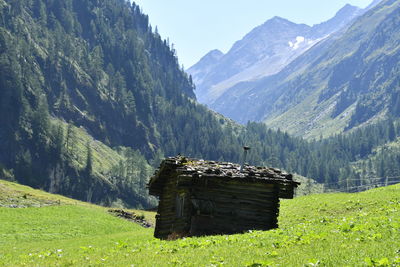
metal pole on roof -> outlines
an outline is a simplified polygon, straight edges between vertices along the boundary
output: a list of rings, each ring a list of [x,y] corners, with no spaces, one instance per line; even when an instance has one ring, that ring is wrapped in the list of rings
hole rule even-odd
[[[243,147],[244,151],[243,154],[242,163],[240,168],[240,172],[243,172],[243,170],[246,160],[248,150],[250,150],[250,147],[245,146]]]

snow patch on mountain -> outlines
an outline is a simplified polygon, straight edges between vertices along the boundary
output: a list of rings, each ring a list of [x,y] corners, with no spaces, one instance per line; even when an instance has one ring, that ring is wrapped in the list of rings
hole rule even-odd
[[[288,42],[290,47],[294,50],[297,50],[300,46],[301,44],[305,42],[306,38],[302,36],[297,36],[295,42],[290,41]]]

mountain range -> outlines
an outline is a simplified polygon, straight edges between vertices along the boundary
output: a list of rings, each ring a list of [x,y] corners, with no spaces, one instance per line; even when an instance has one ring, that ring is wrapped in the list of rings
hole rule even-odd
[[[387,60],[388,66],[397,59],[394,53],[388,53],[397,49],[396,13],[398,4],[394,1],[384,1],[376,7],[375,6],[381,1],[375,1],[364,10],[347,5],[338,12],[334,18],[324,23],[310,27],[308,35],[297,32],[291,38],[299,33],[304,39],[299,37],[296,42],[287,40],[288,26],[292,29],[304,29],[304,26],[294,24],[282,19],[274,18],[254,30],[234,45],[232,49],[225,55],[218,54],[219,62],[211,61],[208,55],[189,70],[197,84],[197,98],[213,109],[241,123],[249,121],[262,121],[273,127],[286,130],[293,134],[311,137],[327,136],[344,131],[384,115],[387,110],[394,110],[388,105],[397,101],[397,94],[385,93],[385,100],[371,100],[372,94],[367,92],[378,85],[369,81],[368,87],[355,83],[355,77],[371,79],[372,67],[368,64],[377,64],[378,56],[381,63]],[[213,78],[219,74],[218,68],[223,68],[225,60],[235,58],[237,62],[248,62],[248,54],[237,55],[233,53],[240,44],[245,44],[250,36],[256,36],[263,28],[266,33],[274,32],[276,38],[281,37],[281,47],[276,50],[272,49],[274,42],[270,40],[264,44],[265,54],[269,53],[281,59],[287,59],[286,63],[278,65],[272,56],[264,62],[260,60],[246,68],[246,64],[238,64],[245,69],[242,74],[249,70],[250,75],[237,79],[238,75],[232,76],[222,81],[217,81]],[[396,70],[392,73],[388,72],[382,80],[389,81],[396,78]],[[362,111],[369,100],[379,107],[368,106],[368,112]],[[214,67],[203,68],[209,73],[205,76],[201,70],[205,63]],[[394,91],[396,83],[392,81],[386,88]],[[309,47],[304,43],[308,39],[315,40]],[[264,71],[264,78],[256,77],[260,70]],[[260,34],[256,37],[261,43],[264,37]],[[286,52],[296,47],[295,52]],[[366,58],[371,59],[367,62],[363,62]],[[275,51],[286,51],[281,54]],[[256,42],[248,42],[250,46]],[[342,80],[340,85],[334,84]]]
[[[239,82],[253,80],[274,74],[280,71],[281,69],[321,40],[344,27],[363,11],[358,8],[350,5],[346,5],[331,19],[323,23],[311,27],[304,24],[297,24],[280,17],[275,17],[267,21],[254,29],[241,40],[235,43],[229,51],[225,54],[217,50],[213,50],[206,55],[196,64],[188,69],[188,73],[192,74],[196,87],[196,94],[199,101],[211,106],[226,91]]]

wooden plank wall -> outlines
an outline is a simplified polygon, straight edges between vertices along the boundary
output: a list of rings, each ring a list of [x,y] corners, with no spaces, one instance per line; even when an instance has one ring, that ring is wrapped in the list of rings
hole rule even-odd
[[[208,177],[194,178],[189,175],[170,175],[165,181],[159,204],[154,236],[162,239],[166,239],[172,234],[176,234],[181,236],[192,235],[223,234],[238,233],[250,230],[266,230],[278,227],[277,220],[279,212],[279,185],[274,184],[247,182],[240,182],[236,180],[223,180],[212,177]],[[198,201],[212,205],[212,214],[199,214],[193,209],[192,200]],[[184,192],[185,196],[183,211],[183,217],[177,217],[176,210],[176,196]]]
[[[189,205],[190,201],[188,191],[185,189],[180,189],[176,187],[177,181],[176,175],[173,177],[169,177],[166,181],[160,198],[157,215],[156,216],[156,226],[154,236],[158,238],[165,239],[171,234],[175,234],[182,235],[189,232],[190,224],[191,205]],[[184,193],[185,197],[183,209],[183,217],[178,218],[176,214],[176,196],[183,193]]]
[[[198,184],[192,188],[192,198],[200,200],[208,200],[213,203],[214,211],[212,215],[208,220],[208,226],[201,217],[198,223],[204,224],[200,226],[192,225],[193,235],[212,234],[235,233],[243,232],[249,230],[266,230],[278,227],[277,220],[279,210],[279,197],[278,199],[279,190],[278,186],[273,184],[264,184],[244,183],[232,181],[231,182],[221,181],[214,179],[211,180],[203,179],[202,185]],[[195,219],[192,223],[196,223]]]

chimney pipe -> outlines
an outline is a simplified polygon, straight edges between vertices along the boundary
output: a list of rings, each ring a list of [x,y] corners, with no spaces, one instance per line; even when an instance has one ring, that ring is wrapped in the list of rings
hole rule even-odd
[[[242,159],[242,163],[240,168],[240,172],[243,172],[243,170],[246,160],[248,150],[250,150],[250,147],[244,146],[243,148],[244,150]]]

